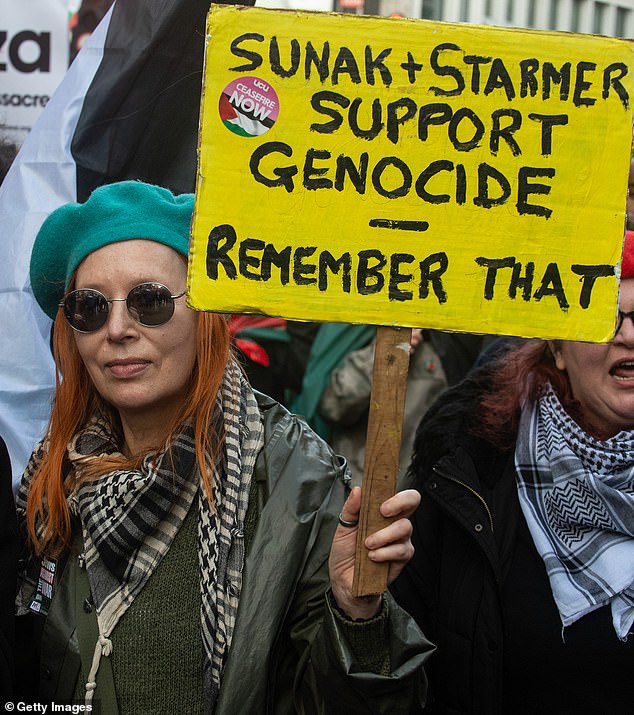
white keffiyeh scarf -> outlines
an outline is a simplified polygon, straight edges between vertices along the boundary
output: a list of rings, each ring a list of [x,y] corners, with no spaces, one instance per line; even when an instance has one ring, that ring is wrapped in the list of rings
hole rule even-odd
[[[565,628],[592,610],[610,603],[614,627],[619,638],[626,639],[634,622],[634,431],[624,431],[605,441],[599,441],[586,434],[565,411],[550,385],[545,395],[535,404],[523,408],[515,453],[516,472],[521,506],[537,549],[545,563],[555,601]]]

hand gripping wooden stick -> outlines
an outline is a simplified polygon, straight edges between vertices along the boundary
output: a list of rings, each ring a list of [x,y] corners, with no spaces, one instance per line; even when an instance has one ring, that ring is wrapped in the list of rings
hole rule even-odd
[[[381,503],[395,494],[398,469],[410,348],[411,328],[379,326],[377,330],[370,405],[362,487],[362,500],[357,538],[353,592],[356,597],[383,593],[387,586],[388,564],[378,564],[370,561],[363,543],[367,536],[389,524],[390,520],[383,517],[379,510]]]

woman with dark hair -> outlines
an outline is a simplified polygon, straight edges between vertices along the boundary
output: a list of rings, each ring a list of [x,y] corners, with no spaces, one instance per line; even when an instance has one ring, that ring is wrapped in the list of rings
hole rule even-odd
[[[458,385],[442,395],[423,420],[417,433],[409,476],[422,494],[422,503],[413,518],[415,555],[391,589],[438,648],[428,667],[429,691],[427,713],[494,715],[631,713],[634,700],[634,638],[630,638],[634,614],[634,233],[628,231],[622,263],[620,302],[616,332],[610,344],[534,340],[511,342]]]
[[[361,490],[350,490],[348,469],[301,421],[272,400],[253,391],[232,357],[225,316],[191,311],[185,303],[188,244],[193,198],[140,182],[128,181],[97,188],[85,203],[62,206],[46,219],[36,238],[31,259],[31,284],[38,303],[54,321],[54,354],[59,375],[47,436],[34,452],[18,492],[18,512],[32,555],[21,578],[18,612],[37,620],[39,663],[34,667],[41,701],[99,703],[103,714],[404,712],[425,693],[422,664],[431,648],[409,617],[386,595],[356,598],[351,588]],[[419,502],[418,493],[409,489],[384,502],[380,511],[394,522],[366,538],[369,559],[388,564],[392,581],[412,555],[409,517]]]

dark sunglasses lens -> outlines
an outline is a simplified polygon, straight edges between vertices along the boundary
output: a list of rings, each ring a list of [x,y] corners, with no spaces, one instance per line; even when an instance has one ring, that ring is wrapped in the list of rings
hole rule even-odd
[[[96,290],[88,289],[79,289],[68,294],[64,300],[63,309],[65,317],[73,329],[82,332],[91,332],[97,330],[103,326],[107,319],[109,307],[106,298]]]
[[[624,312],[619,310],[617,314],[617,320],[616,327],[614,335],[616,336],[622,328],[624,323],[625,319],[630,319],[634,327],[634,311]]]
[[[174,312],[174,303],[169,290],[166,286],[156,283],[144,283],[133,288],[127,296],[127,307],[132,316],[141,324],[147,326],[156,326],[164,324],[170,320]]]

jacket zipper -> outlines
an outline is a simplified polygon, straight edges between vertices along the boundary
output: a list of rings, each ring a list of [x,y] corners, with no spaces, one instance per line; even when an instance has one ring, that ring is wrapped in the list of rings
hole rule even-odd
[[[491,512],[484,498],[474,489],[462,481],[443,472],[434,466],[432,471],[439,475],[441,477],[451,481],[463,487],[476,497],[483,506],[487,514],[492,533],[494,532],[494,526]]]

